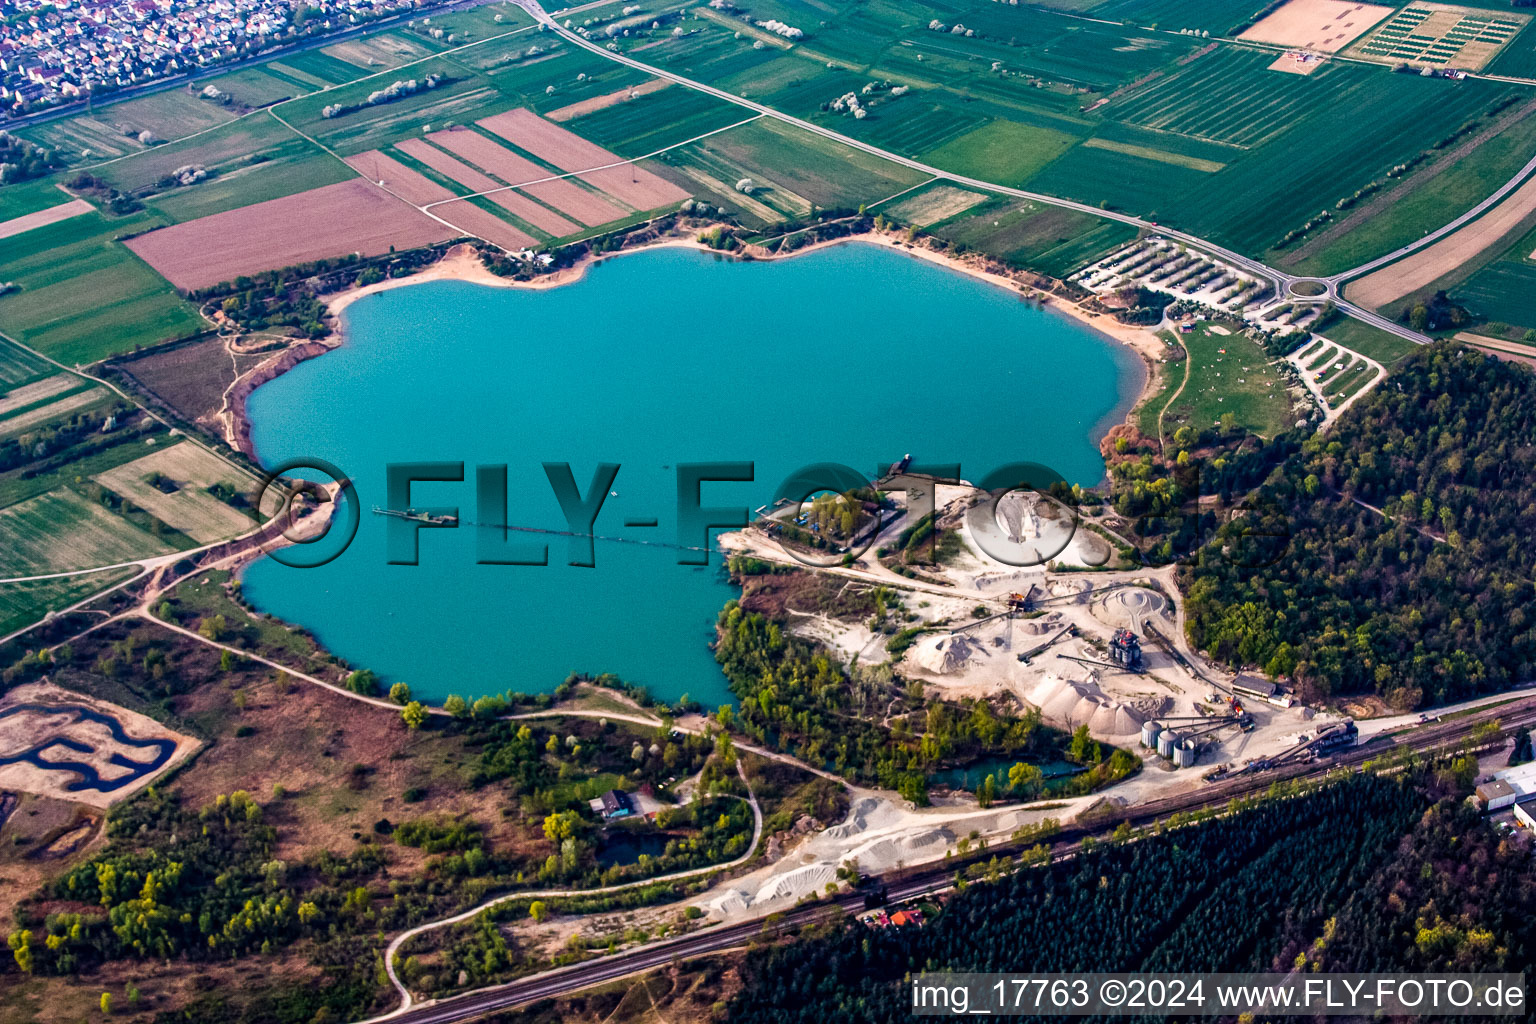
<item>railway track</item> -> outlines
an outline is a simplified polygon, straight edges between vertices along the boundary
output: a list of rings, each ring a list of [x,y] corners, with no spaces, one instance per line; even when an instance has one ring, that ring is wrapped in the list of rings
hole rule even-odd
[[[851,893],[795,909],[769,923],[757,920],[713,928],[541,974],[377,1018],[403,1024],[460,1024],[502,1010],[574,992],[673,962],[743,946],[748,942],[863,909],[863,893]],[[1070,857],[1083,838],[1102,835],[1125,823],[1142,828],[1170,815],[1222,807],[1232,800],[1268,789],[1274,782],[1319,779],[1342,768],[1354,769],[1391,751],[1408,749],[1431,754],[1455,748],[1489,722],[1497,721],[1506,727],[1536,724],[1535,694],[1491,708],[1473,711],[1458,719],[1414,728],[1407,743],[1382,736],[1323,761],[1289,765],[1270,771],[1240,774],[1189,793],[1136,805],[1097,824],[1067,826],[1050,838],[1052,859]],[[876,875],[892,904],[912,900],[950,888],[958,871],[996,856],[1009,856],[1022,850],[1028,841],[1007,841],[930,866]]]

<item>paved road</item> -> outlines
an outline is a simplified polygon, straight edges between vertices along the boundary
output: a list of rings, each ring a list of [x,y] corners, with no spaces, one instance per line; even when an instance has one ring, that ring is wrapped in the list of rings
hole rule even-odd
[[[713,928],[563,968],[377,1018],[396,1024],[458,1024],[501,1010],[578,991],[677,961],[736,947],[774,927],[782,929],[862,910],[862,894],[847,894],[785,913],[776,927],[757,920]],[[1536,723],[1536,697],[1528,697],[1446,722],[1414,729],[1405,743],[1375,741],[1327,761],[1231,779],[1182,796],[1167,798],[1132,807],[1109,824],[1115,827],[1124,820],[1137,828],[1177,812],[1225,806],[1233,798],[1258,792],[1283,779],[1316,779],[1343,768],[1353,769],[1399,746],[1422,751],[1452,748],[1466,739],[1480,724],[1498,719],[1506,729]],[[893,904],[951,888],[956,871],[972,863],[1017,852],[1020,844],[1000,843],[974,853],[883,877]],[[1074,826],[1062,830],[1052,841],[1053,859],[1064,859],[1084,836],[1110,830]]]
[[[1467,212],[1444,226],[1392,252],[1361,265],[1324,279],[1334,288],[1353,278],[1361,276],[1426,246],[1455,231],[1496,205],[1523,183],[1527,177],[1536,171],[1536,157],[1534,157],[1497,191]]]
[[[808,132],[931,176],[977,189],[1087,213],[1094,216],[1113,220],[1180,241],[1208,252],[1270,284],[1278,296],[1289,296],[1291,285],[1309,278],[1300,278],[1193,235],[1142,218],[1070,200],[993,183],[951,172],[880,148],[762,104],[635,59],[602,46],[566,28],[543,9],[538,0],[512,0],[538,21],[575,45],[610,60],[765,115]],[[1325,294],[1344,312],[1376,327],[1419,344],[1427,344],[1432,339],[1371,311],[1344,300],[1331,280],[1319,279]]]

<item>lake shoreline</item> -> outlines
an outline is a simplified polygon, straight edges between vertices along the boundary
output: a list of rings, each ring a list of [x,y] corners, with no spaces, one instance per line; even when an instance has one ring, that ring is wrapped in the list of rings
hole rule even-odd
[[[683,239],[633,249],[654,254],[649,260],[618,261],[579,290],[557,290],[583,277],[596,258],[541,278],[533,295],[448,284],[353,307],[363,296],[425,282],[446,281],[528,288],[493,276],[470,247],[456,248],[420,272],[329,296],[344,323],[308,352],[337,351],[337,363],[321,364],[252,400],[248,418],[262,429],[254,445],[269,462],[302,454],[308,436],[331,421],[321,413],[340,394],[389,398],[395,417],[364,416],[377,425],[353,437],[351,464],[367,464],[368,444],[416,442],[415,423],[457,424],[461,437],[490,436],[472,411],[515,391],[519,377],[555,386],[578,351],[611,368],[615,355],[631,381],[651,354],[675,351],[683,375],[646,409],[663,418],[677,394],[710,392],[728,416],[732,402],[717,388],[722,374],[739,379],[706,335],[673,336],[674,291],[688,274],[700,274],[710,322],[723,323],[769,299],[790,282],[806,309],[825,308],[834,333],[852,338],[867,330],[872,352],[887,346],[899,367],[937,359],[954,370],[923,381],[923,393],[949,411],[950,443],[977,443],[976,463],[994,467],[1020,458],[1019,445],[1063,454],[1068,477],[1088,484],[1105,472],[1100,443],[1105,424],[1135,402],[1140,362],[1107,335],[1073,319],[1041,314],[1053,307],[1031,290],[1050,283],[1026,275],[1014,280],[970,267],[964,277],[936,275],[888,241],[875,249],[851,245],[799,263],[754,273],[743,260],[699,259],[708,249]],[[516,665],[513,689],[535,692],[570,671],[611,671],[649,686],[671,685],[714,702],[716,665],[701,671],[689,644],[665,643],[653,657],[639,641],[657,632],[678,636],[677,616],[662,621],[662,611],[713,626],[721,604],[740,593],[728,587],[701,600],[699,585],[677,573],[597,662],[521,641],[488,643],[501,665]],[[392,637],[380,640],[356,601],[335,603],[356,579],[314,577],[298,589],[259,559],[238,571],[253,605],[286,622],[302,623],[325,649],[436,691],[453,686]],[[506,615],[525,599],[486,572],[449,572],[441,564],[391,577],[388,586],[419,599],[405,602],[435,629],[448,631],[450,617],[432,594],[472,584],[488,595],[467,614],[493,607]],[[505,323],[521,322],[524,337],[556,338],[586,317],[614,308],[635,310],[633,324],[607,324],[614,341],[516,347],[507,345]],[[886,445],[912,426],[855,416],[864,427],[845,438],[868,464],[879,464]],[[436,408],[421,382],[457,372],[456,351],[477,371],[456,409]],[[538,608],[560,607],[582,588],[551,569],[536,589]],[[781,360],[749,369],[762,383],[814,388]],[[820,374],[822,397],[834,401],[846,386],[841,374]],[[648,483],[624,498],[655,504]],[[492,678],[476,661],[468,675]],[[619,573],[639,572],[626,556]],[[764,475],[776,480],[792,463]],[[631,294],[650,299],[632,306]]]
[[[1092,441],[1099,444],[1114,426],[1127,421],[1130,414],[1146,397],[1154,377],[1150,365],[1161,359],[1166,347],[1154,329],[1121,324],[1110,315],[1091,311],[1070,300],[1027,285],[1013,277],[964,258],[905,241],[893,234],[872,231],[814,243],[786,254],[723,252],[686,237],[669,238],[614,252],[584,254],[575,264],[525,282],[501,277],[486,269],[474,248],[466,242],[449,249],[441,259],[416,273],[339,291],[326,299],[327,310],[335,319],[335,326],[325,338],[289,349],[255,371],[231,392],[229,399],[230,434],[240,451],[260,464],[252,438],[253,424],[248,413],[248,400],[254,391],[302,363],[347,343],[343,312],[361,298],[403,287],[439,281],[455,281],[492,287],[540,291],[571,285],[583,279],[590,268],[605,260],[663,249],[686,249],[749,262],[776,262],[844,244],[868,244],[883,247],[1006,290],[1024,299],[1037,298],[1041,308],[1063,315],[1139,356],[1143,371],[1140,380],[1126,389],[1121,402],[1093,428]]]

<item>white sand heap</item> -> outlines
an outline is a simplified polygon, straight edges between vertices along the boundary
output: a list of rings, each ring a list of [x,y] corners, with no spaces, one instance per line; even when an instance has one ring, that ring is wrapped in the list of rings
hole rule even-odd
[[[1127,586],[1110,592],[1093,604],[1092,611],[1095,617],[1116,628],[1125,627],[1142,633],[1145,621],[1166,615],[1167,599],[1161,594],[1143,587]]]
[[[822,895],[826,883],[836,881],[836,867],[825,863],[814,863],[779,876],[768,883],[754,897],[754,902],[779,899],[796,898],[807,895]]]
[[[1107,697],[1093,685],[1068,680],[1048,672],[1028,694],[1029,701],[1041,709],[1042,715],[1050,721],[1072,728],[1086,724],[1094,737],[1116,744],[1138,739],[1144,716],[1133,706]]]
[[[921,669],[938,674],[947,674],[962,670],[970,659],[984,649],[965,633],[926,638],[917,645],[911,655],[912,662]]]

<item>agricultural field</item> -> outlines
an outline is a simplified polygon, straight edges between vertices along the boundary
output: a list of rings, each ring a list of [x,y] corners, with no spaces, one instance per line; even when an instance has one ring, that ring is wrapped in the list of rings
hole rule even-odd
[[[0,510],[0,576],[11,577],[42,574],[111,565],[172,552],[175,547],[69,488],[60,488]]]
[[[563,121],[566,127],[586,138],[626,158],[636,158],[732,125],[752,116],[750,112],[694,90],[671,88],[660,91],[643,92],[636,98],[608,105]],[[555,111],[546,115],[553,119]]]
[[[1452,297],[1476,316],[1491,322],[1525,330],[1536,329],[1536,230],[1532,230],[1519,239],[1497,259],[1478,270],[1452,292]]]
[[[1432,244],[1347,285],[1346,296],[1364,305],[1380,310],[1399,300],[1437,285],[1444,287],[1445,280],[1463,272],[1504,239],[1524,233],[1536,219],[1536,178],[1532,178],[1512,192],[1488,212]]]
[[[920,228],[925,228],[963,213],[986,201],[988,197],[984,194],[953,186],[940,184],[926,187],[897,201],[880,207],[880,212],[890,219]]]
[[[427,57],[436,52],[436,48],[427,46],[420,40],[399,32],[389,32],[378,35],[349,40],[323,48],[321,52],[332,58],[372,71],[390,69]]]
[[[1182,346],[1189,355],[1183,364],[1185,374],[1181,387],[1176,382],[1161,419],[1162,435],[1171,437],[1180,426],[1188,424],[1199,431],[1219,424],[1224,416],[1231,415],[1239,427],[1269,438],[1290,427],[1296,418],[1287,384],[1266,353],[1249,339],[1209,322],[1196,322],[1191,332],[1167,336]],[[1178,365],[1171,369],[1177,381]]]
[[[57,205],[0,222],[0,239],[2,239],[86,213],[95,210],[87,201],[77,200],[65,200]]]
[[[181,223],[349,180],[355,176],[345,164],[300,139],[295,139],[261,155],[266,158],[255,162],[243,160],[191,186],[171,188],[146,198],[144,203],[173,222]]]
[[[1133,240],[1138,232],[1132,227],[1086,214],[1028,201],[994,199],[967,214],[934,227],[933,234],[956,245],[986,252],[1015,265],[1060,278]]]
[[[72,390],[85,387],[88,382],[76,375],[61,372],[20,386],[0,390],[0,425],[14,415],[56,398]]]
[[[632,210],[612,195],[594,189],[548,165],[536,163],[488,134],[466,126],[428,134],[424,140],[406,140],[396,148],[419,164],[432,169],[442,179],[458,185],[460,195],[483,190],[476,185],[519,185],[517,192],[502,192],[486,197],[546,234],[569,233],[572,223],[595,226],[621,219]],[[370,168],[379,161],[373,155],[365,154],[350,159],[352,165],[371,178],[378,178]],[[437,215],[451,218],[459,214],[458,204]],[[594,167],[618,159],[609,154]],[[564,216],[550,221],[550,212]],[[419,183],[412,187],[426,191]]]
[[[172,89],[145,97],[105,106],[93,115],[79,116],[19,130],[17,134],[37,144],[100,160],[145,150],[156,141],[172,140],[212,128],[232,120],[234,115],[222,107],[183,89]],[[141,133],[149,132],[150,142],[141,141]]]
[[[544,36],[520,35],[472,49],[435,56],[395,73],[382,74],[283,104],[279,111],[284,120],[346,157],[379,148],[425,132],[473,122],[520,105],[536,110],[555,109],[646,80],[642,75]],[[367,104],[368,96],[397,81],[422,80],[441,75],[437,85],[386,103]],[[344,112],[325,117],[327,107],[340,108]],[[480,68],[470,55],[478,55]]]
[[[1234,3],[1229,0],[1100,0],[1083,6],[1083,11],[1099,18],[1129,21],[1136,24],[1176,31],[1187,28],[1195,31],[1209,32],[1211,36],[1223,36],[1239,26],[1248,23],[1268,5],[1260,0]],[[1055,0],[1047,6],[1069,6],[1064,0]]]
[[[1523,78],[1536,82],[1536,33],[1528,25],[1526,30],[1517,35],[1485,69],[1487,73]]]
[[[883,199],[923,182],[927,176],[822,137],[809,135],[775,121],[760,119],[664,154],[660,160],[726,204],[741,207],[744,198],[788,216],[805,216],[815,207],[826,209],[851,209]],[[755,186],[750,197],[741,197],[734,184],[749,177]]]
[[[70,199],[70,195],[57,185],[55,178],[44,178],[10,184],[0,189],[0,221],[10,220],[56,206]]]
[[[258,525],[251,515],[211,492],[216,487],[235,500],[246,500],[254,491],[259,481],[192,442],[186,441],[166,447],[158,447],[149,454],[92,477],[97,482],[202,545],[237,537]]]
[[[19,395],[18,402],[25,402],[28,407],[21,411],[13,411],[0,417],[0,441],[21,436],[56,418],[69,416],[100,402],[108,396],[105,390],[94,386],[78,390],[72,390],[78,379],[65,377],[63,382],[72,393],[59,397],[59,391],[39,398],[34,394],[27,394],[24,389],[11,395]]]
[[[126,243],[136,254],[180,289],[196,289],[231,280],[238,276],[352,252],[375,256],[395,248],[414,248],[453,236],[450,228],[430,218],[368,181],[353,180],[155,230],[135,237]]]
[[[938,167],[981,180],[1019,187],[1046,165],[1068,150],[1075,142],[1073,137],[1051,129],[1005,120],[996,120],[923,154],[923,160]]]
[[[1530,15],[1509,10],[1504,12],[1416,1],[1399,10],[1382,25],[1349,51],[1351,55],[1390,63],[1407,62],[1416,66],[1480,71],[1530,22]]]
[[[7,341],[0,339],[0,388],[6,393],[13,393],[16,389],[55,374],[57,368]]]
[[[1505,183],[1511,171],[1536,151],[1536,95],[1530,101],[1511,106],[1506,112],[1491,119],[1462,145],[1447,147],[1413,174],[1385,181],[1384,188],[1299,244],[1266,254],[1265,261],[1298,274],[1326,276],[1362,264],[1381,253],[1390,252],[1443,225],[1449,218],[1446,212],[1470,209]]]
[[[689,194],[637,165],[615,166],[621,158],[522,108],[476,122],[479,126],[507,140],[522,150],[563,172],[573,172],[576,178],[638,211],[648,211],[683,201]]]
[[[201,166],[213,173],[248,163],[253,154],[264,154],[285,147],[292,151],[300,147],[313,148],[265,112],[256,112],[191,139],[171,143],[92,168],[90,172],[125,192],[134,192],[151,187],[181,167],[190,165]]]
[[[114,354],[197,333],[205,326],[194,308],[184,301],[169,284],[115,239],[126,234],[151,230],[164,222],[158,214],[146,210],[115,218],[95,211],[16,236],[0,249],[0,281],[15,282],[20,290],[0,297],[0,331],[68,365],[92,363]]]
[[[392,192],[407,203],[419,206],[441,203],[435,215],[466,234],[475,234],[507,249],[516,249],[530,244],[534,239],[503,218],[479,205],[479,201],[453,202],[456,193],[432,180],[425,175],[382,153],[370,152],[348,158],[352,164],[363,171],[370,181],[387,181]]]
[[[0,583],[0,638],[38,621],[51,613],[56,613],[130,578],[138,572],[134,567],[20,583]]]
[[[1394,13],[1392,7],[1335,0],[1290,0],[1239,35],[1240,39],[1302,49],[1315,53],[1335,53],[1376,24]]]
[[[398,152],[470,193],[491,193],[486,198],[512,215],[518,223],[552,238],[578,233],[579,226],[558,213],[523,194],[507,187],[508,183],[489,176],[433,144],[435,140],[449,133],[435,133],[427,138],[401,141],[395,148]],[[444,206],[439,216],[451,217],[462,206]]]

